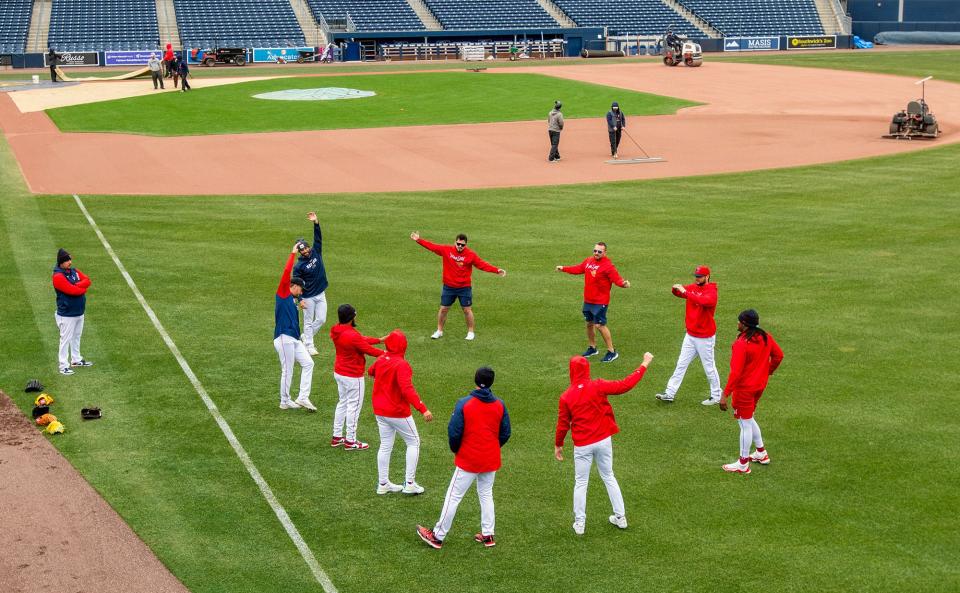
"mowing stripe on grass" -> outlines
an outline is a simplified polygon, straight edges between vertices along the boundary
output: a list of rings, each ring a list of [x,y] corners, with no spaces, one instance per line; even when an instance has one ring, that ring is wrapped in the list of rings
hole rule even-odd
[[[337,593],[337,589],[321,567],[284,508],[277,499],[272,490],[256,467],[211,398],[142,294],[77,194],[73,194],[74,199],[142,307],[218,425],[229,443],[258,487],[315,577],[326,593]]]

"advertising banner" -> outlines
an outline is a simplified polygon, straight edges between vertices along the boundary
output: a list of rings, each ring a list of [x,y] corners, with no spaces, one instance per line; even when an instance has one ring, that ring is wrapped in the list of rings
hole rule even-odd
[[[786,49],[790,50],[805,49],[837,49],[837,36],[824,36],[787,36],[787,45]]]
[[[727,52],[758,51],[771,51],[780,49],[780,38],[775,36],[768,36],[766,37],[734,37],[724,38],[723,43],[723,49]]]
[[[159,59],[162,59],[163,51],[159,50],[144,50],[140,51],[105,51],[104,66],[138,66],[146,65],[152,53]]]
[[[98,52],[57,52],[57,65],[61,67],[86,66],[96,66],[100,65]],[[44,67],[48,67],[50,65],[48,61],[48,54],[43,53]]]
[[[310,47],[289,47],[285,48],[253,48],[253,62],[258,63],[277,63],[296,62],[299,55],[299,51],[314,52],[316,48]]]

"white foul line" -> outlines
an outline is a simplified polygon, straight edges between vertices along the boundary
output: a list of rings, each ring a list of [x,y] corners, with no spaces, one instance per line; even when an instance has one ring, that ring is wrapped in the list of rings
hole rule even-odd
[[[326,593],[337,593],[337,590],[305,542],[284,508],[277,499],[272,490],[256,467],[209,395],[150,306],[121,262],[79,197],[75,194],[74,199],[146,313],[156,329],[199,395],[231,446],[279,520],[318,582]]]

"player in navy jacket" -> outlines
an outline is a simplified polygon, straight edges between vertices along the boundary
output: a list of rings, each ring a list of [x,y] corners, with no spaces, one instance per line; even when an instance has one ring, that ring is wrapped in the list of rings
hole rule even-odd
[[[455,470],[445,498],[440,517],[433,530],[421,526],[417,527],[418,535],[431,547],[439,549],[451,526],[459,504],[472,483],[476,481],[481,510],[481,531],[473,538],[487,547],[495,546],[494,534],[495,518],[493,495],[493,485],[496,473],[501,465],[501,447],[509,440],[511,433],[510,419],[504,402],[493,394],[491,388],[495,374],[490,367],[481,367],[475,374],[476,389],[457,402],[448,427],[449,446],[455,454]]]
[[[296,244],[288,258],[275,295],[275,320],[274,345],[280,359],[281,367],[280,394],[280,409],[306,408],[311,411],[316,411],[316,407],[309,400],[314,363],[300,339],[300,328],[298,307],[303,306],[296,301],[303,295],[304,281],[300,278],[291,275],[298,249]],[[295,361],[301,365],[301,379],[298,399],[292,401],[290,397],[290,389]]]
[[[312,247],[304,240],[298,241],[297,249],[300,256],[294,268],[294,275],[304,280],[304,289],[301,301],[303,305],[303,329],[302,340],[307,349],[309,354],[314,356],[318,354],[314,341],[314,336],[326,322],[327,304],[325,294],[328,284],[324,263],[322,257],[322,235],[316,212],[309,212],[307,216],[309,220],[313,222],[313,236],[314,242]]]
[[[72,257],[65,249],[59,249],[57,257],[57,265],[53,268],[52,281],[56,296],[57,310],[55,316],[60,335],[58,359],[59,373],[71,376],[74,372],[71,367],[90,367],[92,363],[83,359],[80,350],[80,342],[84,325],[86,293],[91,283],[89,278],[72,266]]]

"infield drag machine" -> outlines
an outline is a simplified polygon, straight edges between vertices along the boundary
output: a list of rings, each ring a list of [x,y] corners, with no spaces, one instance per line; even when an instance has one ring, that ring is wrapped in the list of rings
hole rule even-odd
[[[667,66],[671,67],[679,65],[681,63],[688,67],[698,67],[702,65],[703,59],[701,45],[683,36],[677,35],[672,32],[672,29],[668,29],[662,40],[664,51],[663,63]]]
[[[923,79],[914,84],[921,84],[923,89],[921,98],[909,102],[904,110],[894,114],[889,129],[889,134],[883,136],[887,138],[900,139],[933,139],[939,136],[941,132],[936,118],[925,101],[925,82],[932,78],[932,76]]]

